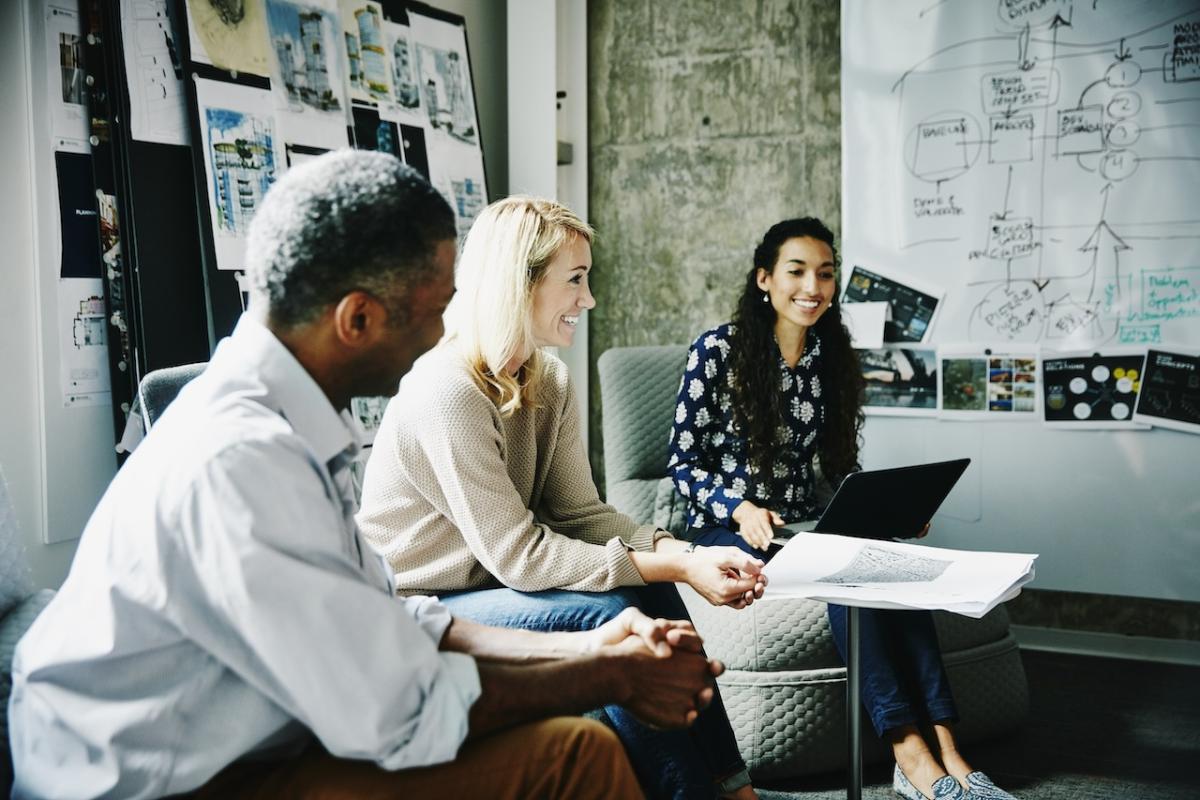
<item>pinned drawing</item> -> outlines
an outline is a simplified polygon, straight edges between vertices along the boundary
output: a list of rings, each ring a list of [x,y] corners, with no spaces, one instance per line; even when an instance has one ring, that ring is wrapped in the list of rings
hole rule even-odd
[[[200,110],[203,151],[208,184],[209,204],[218,270],[243,269],[244,238],[250,221],[275,178],[278,165],[275,124],[271,115],[262,111],[270,108],[267,92],[241,86],[196,79],[198,105]]]
[[[310,2],[291,2],[287,0],[268,0],[266,5],[272,57],[272,85],[289,110],[342,113],[344,109],[338,42],[341,32],[336,12]]]
[[[340,4],[351,99],[374,103],[390,100],[392,93],[392,82],[391,69],[383,32],[384,18],[381,4],[368,0],[341,0]]]
[[[475,110],[465,56],[457,50],[436,48],[418,44],[418,59],[426,109],[431,127],[437,130],[441,130],[466,143],[477,144],[478,138],[475,123]]]
[[[236,73],[248,73],[265,77],[270,75],[269,54],[265,7],[263,0],[187,0],[189,40],[191,60]]]

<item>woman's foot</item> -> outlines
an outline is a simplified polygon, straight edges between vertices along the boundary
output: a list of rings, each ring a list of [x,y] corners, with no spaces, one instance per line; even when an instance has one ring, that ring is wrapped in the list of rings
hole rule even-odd
[[[911,782],[897,763],[894,771],[893,782],[893,788],[896,793],[907,800],[967,800],[968,796],[956,779],[946,773],[932,783],[927,791],[918,788]]]
[[[946,786],[952,783],[959,787],[954,777],[947,781],[942,780],[948,777],[947,771],[929,749],[928,745],[915,726],[906,726],[889,732],[897,765],[894,775],[894,789],[903,796],[918,800],[922,798],[951,798],[957,795],[946,793]],[[911,794],[904,793],[911,789]]]
[[[1017,800],[1013,795],[996,786],[987,775],[979,771],[972,771],[965,777],[968,791],[967,797],[971,800]]]

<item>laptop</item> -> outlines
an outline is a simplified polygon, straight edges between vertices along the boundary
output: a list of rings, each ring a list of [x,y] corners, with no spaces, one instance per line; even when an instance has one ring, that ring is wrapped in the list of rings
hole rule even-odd
[[[932,518],[970,463],[969,457],[947,461],[880,470],[856,472],[846,476],[822,515],[816,522],[789,524],[780,533],[782,538],[793,532],[810,531],[876,539],[914,538]]]

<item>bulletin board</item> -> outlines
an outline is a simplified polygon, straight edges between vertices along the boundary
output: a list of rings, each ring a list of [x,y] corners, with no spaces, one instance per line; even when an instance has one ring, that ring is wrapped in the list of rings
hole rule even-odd
[[[208,0],[178,0],[175,5],[187,103],[209,309],[214,337],[228,334],[245,305],[244,256],[246,227],[271,184],[290,167],[329,150],[350,147],[390,152],[423,173],[451,204],[462,236],[488,201],[481,139],[464,18],[420,3],[365,0],[249,0],[243,4],[212,3]]]

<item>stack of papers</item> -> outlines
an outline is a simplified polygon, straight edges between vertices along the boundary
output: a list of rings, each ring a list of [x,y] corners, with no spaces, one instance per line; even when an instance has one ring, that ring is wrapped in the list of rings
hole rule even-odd
[[[1010,553],[966,551],[818,533],[796,533],[765,567],[769,595],[803,597],[846,605],[890,609],[916,609],[943,610],[975,618],[982,617],[999,604],[1018,595],[1022,586],[1033,578],[1036,555]]]

